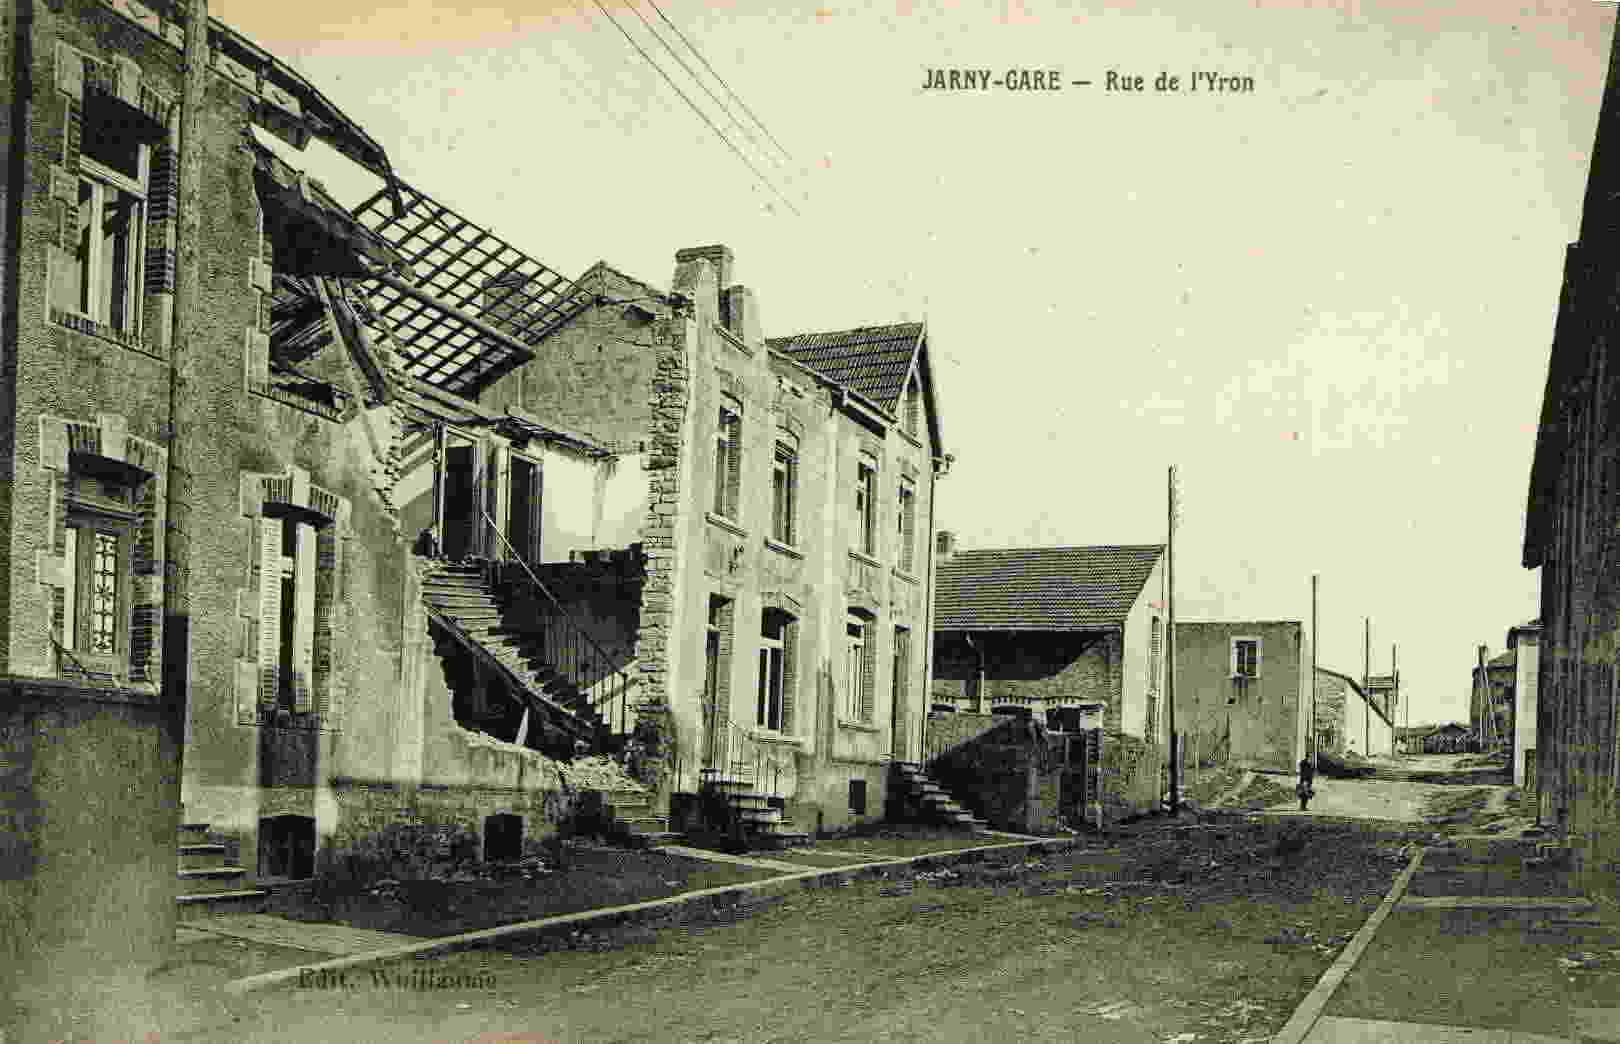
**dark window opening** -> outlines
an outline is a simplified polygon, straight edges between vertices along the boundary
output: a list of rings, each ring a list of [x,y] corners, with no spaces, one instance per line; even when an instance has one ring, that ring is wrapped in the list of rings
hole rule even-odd
[[[273,878],[306,879],[314,876],[315,822],[313,818],[299,815],[283,815],[260,819],[259,828],[259,847],[258,872],[260,876]]]
[[[475,447],[471,445],[459,445],[446,448],[444,468],[444,525],[443,548],[445,556],[452,561],[463,559],[475,553],[476,514],[477,508],[476,486]]]
[[[484,821],[484,857],[486,861],[513,861],[522,858],[523,820],[521,816],[503,813],[486,817]]]
[[[510,461],[508,494],[507,539],[519,557],[530,564],[541,562],[541,472],[539,466],[532,461],[514,456]]]
[[[867,781],[862,779],[850,779],[849,784],[849,810],[852,815],[865,815],[867,811]]]

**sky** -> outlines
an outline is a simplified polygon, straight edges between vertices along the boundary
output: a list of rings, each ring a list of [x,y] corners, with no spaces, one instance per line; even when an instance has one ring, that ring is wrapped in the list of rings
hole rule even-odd
[[[645,0],[460,4],[213,0],[211,12],[290,63],[386,147],[401,176],[560,271],[577,275],[598,260],[667,287],[678,248],[722,242],[736,253],[734,279],[756,291],[767,336],[926,318],[950,472],[939,484],[937,522],[967,548],[1164,542],[1169,467],[1177,468],[1181,506],[1175,546],[1179,620],[1312,620],[1311,576],[1318,575],[1318,663],[1359,678],[1370,618],[1373,674],[1398,661],[1413,723],[1465,718],[1476,646],[1501,651],[1508,628],[1537,615],[1538,575],[1520,567],[1526,490],[1566,244],[1575,237],[1616,5],[1586,1],[1179,0],[1176,4],[821,0],[822,6],[658,0],[659,8],[725,81],[715,82]],[[1060,91],[924,90],[928,69],[1059,69]],[[317,144],[298,161],[351,205],[375,183]],[[1252,92],[1187,91],[1195,70],[1253,78]],[[623,35],[628,33],[737,147],[734,153]],[[648,30],[650,23],[728,107],[728,117]],[[1108,72],[1147,78],[1147,92],[1107,91]],[[1160,72],[1182,77],[1178,92],[1150,90]]]

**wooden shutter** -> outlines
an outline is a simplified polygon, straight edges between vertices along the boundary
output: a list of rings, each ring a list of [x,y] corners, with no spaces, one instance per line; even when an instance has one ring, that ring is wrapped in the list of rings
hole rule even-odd
[[[876,645],[876,627],[871,623],[866,623],[863,627],[863,644],[861,661],[859,719],[862,723],[871,723],[874,717],[873,706],[875,683]]]
[[[316,537],[314,632],[314,650],[312,672],[314,707],[323,728],[330,728],[334,701],[332,697],[336,676],[337,652],[334,647],[334,625],[341,558],[341,543],[337,537],[335,525],[326,525],[319,530]]]
[[[77,627],[79,610],[77,584],[79,567],[77,538],[79,530],[70,526],[64,531],[63,562],[63,633],[61,640],[64,647],[71,650],[76,649]]]
[[[281,616],[281,557],[282,531],[280,518],[262,517],[257,520],[259,543],[259,601],[258,654],[261,701],[275,703],[279,690],[279,663]]]
[[[471,491],[471,506],[469,554],[479,557],[488,557],[488,535],[485,514],[489,500],[489,448],[486,442],[479,440],[472,446],[472,469],[470,477]]]
[[[725,478],[725,516],[736,521],[740,513],[740,477],[741,431],[740,415],[729,413],[726,427],[727,455],[727,472]]]
[[[314,526],[300,521],[297,525],[296,564],[294,595],[296,603],[294,613],[293,658],[295,711],[306,713],[315,710],[312,688],[316,593],[315,585],[316,533]]]
[[[490,556],[507,562],[513,559],[515,551],[522,553],[514,539],[511,525],[512,499],[511,473],[512,465],[510,448],[497,444],[493,449],[490,468],[491,494],[489,513],[505,539],[491,534]]]
[[[783,644],[782,651],[783,662],[782,671],[781,720],[780,731],[784,734],[789,735],[793,734],[796,687],[796,647],[798,624],[797,618],[787,617],[784,622],[782,637]]]
[[[433,502],[432,527],[437,556],[443,554],[445,538],[445,505],[447,454],[447,430],[445,425],[439,424],[434,427],[433,472]]]

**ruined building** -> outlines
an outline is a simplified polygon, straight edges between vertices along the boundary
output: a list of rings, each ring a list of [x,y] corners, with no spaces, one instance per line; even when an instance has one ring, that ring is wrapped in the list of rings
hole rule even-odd
[[[12,968],[38,980],[30,955],[73,950],[137,962],[163,953],[176,911],[256,901],[268,884],[318,875],[405,872],[437,859],[513,856],[566,821],[593,792],[650,831],[707,782],[742,781],[768,802],[747,817],[765,832],[791,833],[880,815],[889,761],[917,746],[926,690],[934,479],[945,466],[924,328],[914,323],[766,340],[753,294],[731,282],[731,253],[721,246],[679,252],[667,292],[600,265],[572,280],[394,175],[386,150],[295,72],[217,20],[192,28],[175,4],[62,0],[7,28],[14,83],[6,126],[5,366],[0,375],[0,684],[5,685],[6,861],[0,904]],[[348,210],[287,159],[317,137],[379,178],[377,195]]]

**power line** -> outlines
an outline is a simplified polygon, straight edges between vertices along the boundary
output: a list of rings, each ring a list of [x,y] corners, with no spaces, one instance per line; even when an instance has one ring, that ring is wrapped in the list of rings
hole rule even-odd
[[[729,106],[703,81],[699,75],[642,14],[636,4],[632,3],[629,7],[650,33],[677,62],[683,69],[705,92],[717,106],[760,152],[780,167],[783,162],[761,147],[758,137],[736,117]]]
[[[647,52],[613,17],[600,0],[592,0],[596,5],[633,48],[656,70],[689,107],[765,185],[769,187],[796,216],[802,216],[800,211],[793,204],[715,124],[674,81],[663,68],[656,63]]]
[[[648,0],[649,4],[658,15],[693,53],[704,66],[710,72],[726,91],[771,140],[788,160],[792,161],[792,156],[771,133],[762,121],[730,87],[702,54],[679,29],[665,15],[655,0]]]

